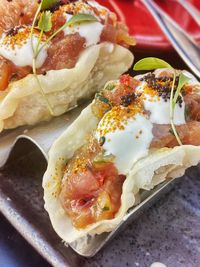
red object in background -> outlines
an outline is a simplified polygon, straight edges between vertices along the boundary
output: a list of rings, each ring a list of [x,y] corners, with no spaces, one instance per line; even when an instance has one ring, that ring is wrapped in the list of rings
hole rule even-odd
[[[171,50],[172,46],[171,45],[162,32],[150,13],[142,3],[142,0],[96,0],[101,4],[105,6],[114,11],[118,15],[119,19],[127,24],[129,28],[131,34],[136,38],[137,42],[137,48],[143,50],[149,49],[150,50]],[[180,5],[176,1],[172,0],[162,0],[156,1],[172,18],[198,42],[200,43],[200,28],[187,11]],[[196,8],[200,10],[200,0],[186,0],[191,2]]]

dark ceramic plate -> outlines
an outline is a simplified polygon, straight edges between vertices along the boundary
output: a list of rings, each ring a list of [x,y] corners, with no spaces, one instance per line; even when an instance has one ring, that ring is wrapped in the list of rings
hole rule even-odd
[[[46,162],[41,153],[30,143],[19,143],[10,157],[7,165],[0,171],[0,204],[1,210],[7,218],[17,229],[34,247],[34,248],[54,266],[58,267],[62,266],[79,267],[98,267],[150,266],[154,261],[159,261],[171,267],[194,267],[199,266],[200,260],[199,248],[200,246],[200,209],[199,205],[200,201],[200,168],[196,167],[189,169],[184,177],[177,180],[170,192],[162,197],[158,202],[131,224],[99,253],[94,257],[90,259],[86,259],[79,256],[69,248],[64,245],[61,240],[52,229],[48,216],[43,207],[42,188],[41,186],[43,173],[46,167]],[[25,156],[21,156],[22,152],[26,152]]]

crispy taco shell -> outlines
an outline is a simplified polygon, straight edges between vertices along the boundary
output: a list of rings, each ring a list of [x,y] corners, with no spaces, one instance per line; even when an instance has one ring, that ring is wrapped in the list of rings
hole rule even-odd
[[[104,220],[90,225],[84,229],[78,230],[73,226],[69,217],[65,212],[58,197],[61,187],[61,183],[66,163],[73,155],[76,150],[82,146],[90,133],[97,127],[98,121],[92,112],[90,104],[74,122],[56,141],[50,150],[48,167],[43,180],[45,208],[49,214],[52,225],[57,233],[65,242],[70,243],[75,241],[84,239],[87,236],[112,231],[123,219],[130,207],[134,206],[136,203],[136,197],[141,189],[148,190],[167,179],[177,178],[183,175],[186,169],[193,165],[197,165],[200,160],[200,147],[189,145],[178,146],[172,149],[170,148],[155,149],[149,152],[149,155],[141,159],[133,165],[124,182],[121,199],[121,206],[114,219],[108,220]]]
[[[49,71],[44,75],[38,75],[41,85],[54,113],[53,116],[58,116],[64,113],[70,109],[76,106],[79,100],[89,97],[101,88],[108,80],[117,78],[121,74],[129,69],[133,61],[133,55],[129,50],[116,44],[106,43],[100,43],[102,44],[92,46],[84,50],[81,55],[74,68],[70,69],[54,70]],[[49,120],[52,116],[48,108],[47,103],[41,93],[40,87],[38,82],[34,75],[30,74],[22,79],[10,83],[6,91],[0,92],[0,132],[4,129],[14,128],[23,125],[32,125],[42,121]]]

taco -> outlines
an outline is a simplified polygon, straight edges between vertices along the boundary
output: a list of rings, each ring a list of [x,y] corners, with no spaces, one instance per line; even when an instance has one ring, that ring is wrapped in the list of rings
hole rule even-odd
[[[176,77],[173,78],[173,72],[169,69],[158,69],[152,72],[134,77],[127,75],[122,75],[119,80],[114,80],[107,83],[102,91],[97,93],[94,100],[55,142],[50,150],[48,166],[43,181],[45,208],[48,212],[53,226],[58,235],[65,241],[69,243],[91,235],[112,231],[123,219],[131,207],[137,204],[136,199],[142,190],[150,190],[165,180],[182,176],[187,168],[193,165],[197,165],[200,160],[200,102],[199,83],[190,73],[183,71],[176,71]],[[170,117],[171,101],[171,95],[175,95],[180,86],[180,81],[182,76],[187,77],[186,82],[182,85],[181,92],[176,99],[173,112],[173,124]]]
[[[133,45],[135,42],[133,38],[129,36],[125,25],[117,21],[116,15],[93,0],[87,1],[44,1],[15,0],[11,1],[1,0],[0,15],[0,110],[0,132],[4,129],[13,128],[22,125],[31,125],[41,121],[48,120],[54,116],[58,116],[69,110],[77,105],[81,99],[88,98],[102,87],[109,79],[115,79],[124,72],[129,69],[133,61],[133,55],[128,49],[129,45]]]

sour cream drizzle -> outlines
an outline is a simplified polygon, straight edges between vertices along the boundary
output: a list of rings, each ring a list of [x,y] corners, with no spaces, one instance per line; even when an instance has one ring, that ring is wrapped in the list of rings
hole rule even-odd
[[[30,27],[24,27],[19,30],[17,34],[13,35],[2,34],[0,41],[0,56],[1,56],[9,60],[19,67],[32,66],[33,56],[30,34]],[[81,23],[80,25],[72,25],[64,29],[65,36],[70,34],[79,33],[79,35],[85,38],[85,48],[95,44],[99,43],[102,31],[103,31],[104,25],[100,22]],[[90,14],[94,16],[99,20],[105,20],[109,13],[111,14],[108,9],[103,7],[94,1],[88,1],[88,3],[84,3],[83,1],[79,1],[74,3],[79,13]],[[44,63],[47,57],[47,52],[48,46],[45,46],[41,51],[36,60],[36,68],[40,68]],[[37,34],[33,34],[33,47],[36,47],[39,39],[39,37]],[[66,22],[73,16],[64,12],[63,14],[66,18]],[[41,41],[39,48],[45,43]],[[94,11],[97,10],[98,14]]]
[[[141,100],[144,106],[144,110],[150,114],[145,116],[142,112],[138,112],[127,118],[121,118],[116,114],[121,114],[121,110],[125,109],[125,107],[114,107],[104,115],[98,125],[95,135],[96,139],[99,140],[104,136],[104,142],[102,146],[105,156],[110,155],[114,156],[114,162],[120,174],[127,174],[135,162],[141,158],[146,156],[148,153],[150,145],[153,139],[152,129],[154,124],[170,124],[170,99],[164,99],[156,94],[152,95],[145,91],[145,87],[148,84],[144,81],[137,86],[136,91],[138,93],[142,96]],[[175,106],[173,122],[177,125],[185,124],[185,105],[183,97],[181,105],[178,102]],[[143,78],[142,76],[138,76],[137,79]],[[119,112],[115,112],[117,108]]]
[[[65,36],[71,34],[77,33],[86,40],[85,47],[89,47],[89,46],[97,44],[100,40],[101,34],[104,27],[100,22],[89,22],[91,23],[85,22],[87,23],[82,23],[78,25],[71,25],[70,27],[66,27],[64,30],[64,32]],[[66,20],[66,22],[73,16],[69,14],[65,14]]]
[[[2,34],[2,35],[0,39],[0,55],[7,59],[11,61],[17,66],[21,67],[28,66],[32,66],[33,56],[33,52],[31,43],[30,32],[30,28],[26,27],[22,27],[15,35],[10,35]],[[36,60],[36,67],[39,68],[43,65],[47,57],[47,46],[43,49],[42,49]],[[36,47],[39,39],[39,37],[37,34],[33,34],[33,47]],[[39,47],[41,47],[44,43],[42,40],[41,43]]]
[[[108,131],[107,130],[112,124],[114,125],[117,119],[113,114],[113,110],[111,110],[105,114],[99,124],[96,133],[96,137],[98,141],[103,133],[105,140],[103,147],[105,151],[105,155],[112,155],[115,157],[114,162],[120,174],[127,174],[134,163],[139,159],[147,155],[149,147],[153,137],[152,132],[153,124],[143,115],[139,113],[132,117],[122,124],[123,127],[121,127]]]
[[[170,103],[169,99],[166,103],[163,98],[158,99],[157,97],[152,98],[148,96],[146,100],[144,100],[144,104],[145,110],[150,111],[150,120],[152,123],[159,124],[170,124],[170,111],[169,113],[170,107]],[[173,121],[175,125],[179,125],[184,124],[186,123],[185,118],[185,105],[184,100],[181,106],[181,107],[177,104],[175,105]]]
[[[150,120],[152,123],[159,124],[170,124],[170,99],[166,99],[168,100],[166,102],[162,97],[154,96],[149,95],[151,94],[145,93],[145,86],[147,86],[147,82],[142,82],[136,89],[138,93],[143,93],[144,95],[144,99],[143,101],[145,110],[150,112]],[[185,118],[185,103],[183,97],[182,98],[182,102],[181,107],[177,102],[175,106],[173,121],[175,125],[179,125],[184,124],[186,123]],[[143,76],[141,75],[136,78],[140,78]],[[159,70],[157,70],[157,75],[159,72]]]

